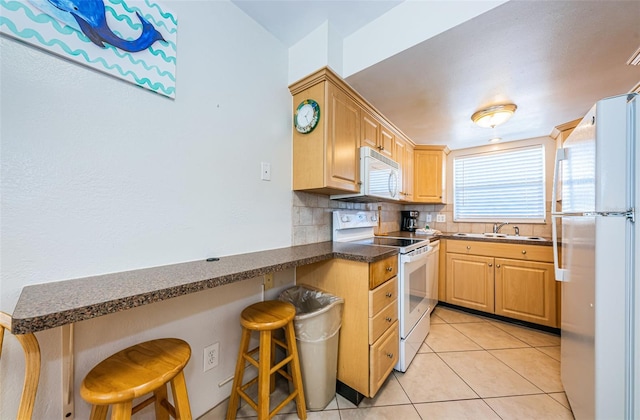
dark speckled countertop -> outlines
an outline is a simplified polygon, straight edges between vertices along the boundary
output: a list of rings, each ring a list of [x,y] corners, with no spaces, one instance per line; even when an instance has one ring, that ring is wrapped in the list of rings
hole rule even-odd
[[[549,239],[545,238],[541,240],[528,240],[523,236],[521,240],[514,237],[503,238],[458,236],[456,233],[443,233],[434,236],[402,231],[388,232],[385,236],[394,237],[402,237],[422,239],[429,239],[431,242],[439,239],[447,239],[460,240],[484,242],[493,242],[517,244],[523,244],[547,246],[552,246],[553,242]]]
[[[24,287],[12,315],[12,333],[17,334],[35,332],[101,316],[168,299],[252,278],[269,273],[334,258],[338,258],[364,262],[375,262],[398,253],[396,248],[328,242],[312,244],[223,257],[219,261],[209,262],[202,260],[56,282],[32,285]]]

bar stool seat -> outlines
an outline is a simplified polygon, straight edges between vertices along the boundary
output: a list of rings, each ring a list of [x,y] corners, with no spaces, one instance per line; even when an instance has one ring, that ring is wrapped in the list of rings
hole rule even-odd
[[[295,307],[290,303],[278,301],[263,301],[249,306],[242,311],[240,318],[242,333],[236,369],[226,419],[231,420],[236,418],[240,396],[258,413],[258,420],[269,420],[288,403],[295,398],[298,417],[302,420],[306,419],[306,408],[293,322],[295,314]],[[279,374],[291,382],[293,391],[276,407],[270,412],[270,395],[275,389],[275,373]],[[246,361],[258,368],[258,376],[250,380],[246,384],[242,384]],[[258,331],[260,335],[259,347],[248,350],[252,331]],[[275,366],[275,348],[276,344],[286,350],[286,357]],[[257,383],[258,387],[258,398],[256,403],[246,392],[247,388]],[[284,329],[285,334],[283,342],[272,334],[279,329]],[[290,374],[283,368],[290,363]],[[257,359],[251,356],[257,353],[260,355]]]
[[[130,419],[132,415],[150,404],[155,403],[156,418],[164,420],[170,415],[174,418],[191,420],[191,413],[183,370],[190,358],[191,352],[189,344],[182,340],[173,338],[164,338],[149,341],[132,346],[118,352],[107,358],[94,367],[85,377],[81,385],[80,394],[83,399],[92,405],[91,419],[106,419],[109,405],[113,405],[111,419]],[[150,393],[154,394],[133,408],[132,400]],[[175,407],[171,405],[167,399],[167,386],[170,382]]]

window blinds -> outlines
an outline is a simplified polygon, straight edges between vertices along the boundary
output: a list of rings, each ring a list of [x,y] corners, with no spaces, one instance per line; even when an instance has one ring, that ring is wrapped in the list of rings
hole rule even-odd
[[[543,222],[545,218],[545,192],[544,145],[529,147],[489,153],[463,156],[454,159],[454,221],[483,221],[487,222],[504,221]]]

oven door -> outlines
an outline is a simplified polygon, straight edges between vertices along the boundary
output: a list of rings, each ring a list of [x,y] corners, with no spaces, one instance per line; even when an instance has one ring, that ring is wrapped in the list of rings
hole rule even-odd
[[[429,309],[432,297],[432,293],[428,286],[428,279],[430,274],[428,264],[429,258],[431,253],[428,249],[427,252],[418,253],[415,251],[405,254],[400,255],[400,284],[399,286],[401,295],[400,304],[400,330],[401,338],[406,338],[414,327],[422,317]]]

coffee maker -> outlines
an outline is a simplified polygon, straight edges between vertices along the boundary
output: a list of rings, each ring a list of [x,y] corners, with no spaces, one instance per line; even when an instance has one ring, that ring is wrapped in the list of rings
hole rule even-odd
[[[401,230],[404,231],[414,232],[418,227],[418,221],[419,211],[401,211],[402,222],[401,225]]]

